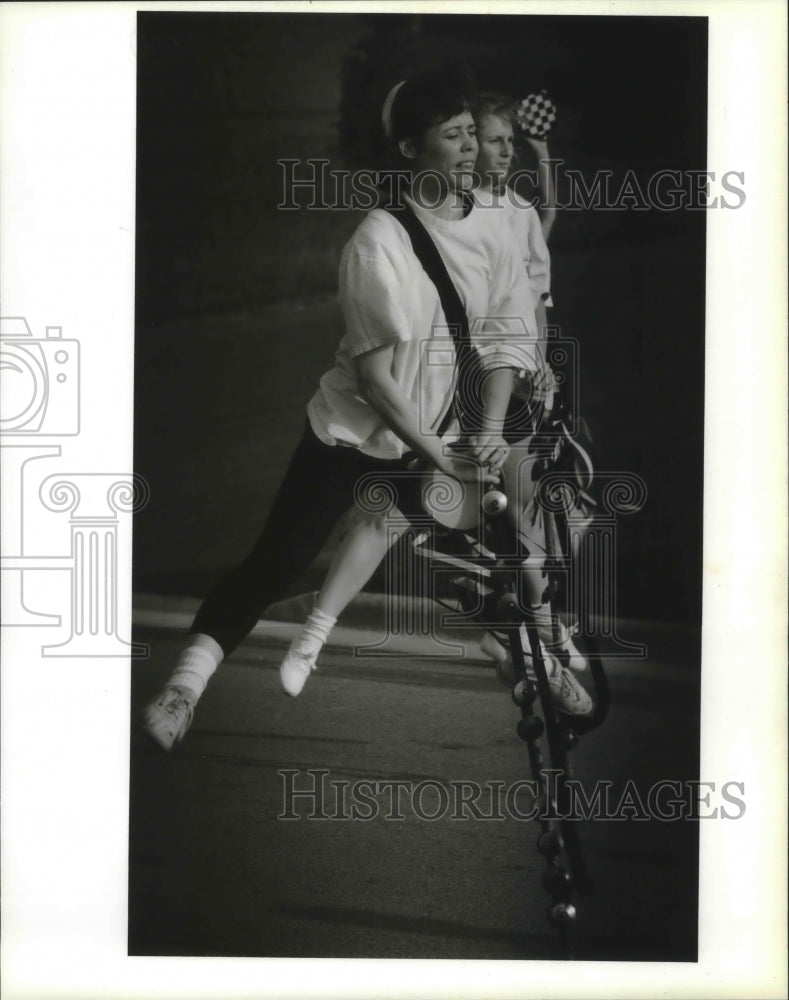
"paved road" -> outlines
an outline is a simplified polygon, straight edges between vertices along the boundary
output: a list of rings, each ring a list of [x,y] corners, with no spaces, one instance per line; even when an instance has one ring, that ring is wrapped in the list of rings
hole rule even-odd
[[[502,782],[505,788],[528,776],[525,746],[514,734],[519,713],[488,667],[475,660],[357,659],[343,649],[327,649],[320,669],[297,701],[280,694],[276,669],[284,647],[280,639],[250,639],[219,671],[200,705],[192,732],[169,758],[135,733],[132,749],[131,794],[130,946],[131,954],[528,959],[561,958],[557,936],[544,919],[548,898],[539,881],[544,865],[535,847],[537,823],[517,820],[450,819],[451,807],[435,822],[417,816],[406,794],[400,821],[387,819],[388,795],[378,798],[379,815],[369,820],[306,819],[310,800],[293,805],[299,819],[283,820],[285,783],[278,770],[292,769],[298,788],[312,787],[307,769],[325,769],[327,782],[373,780],[434,781],[451,791],[450,781]],[[579,958],[606,960],[691,960],[695,959],[697,822],[594,821],[582,823],[582,837],[597,892],[578,903]],[[683,673],[654,658],[645,665],[613,664],[613,705],[604,727],[584,737],[575,755],[575,775],[588,789],[595,780],[610,780],[619,791],[630,777],[642,793],[657,780],[698,777],[698,690],[694,671]],[[137,639],[151,643],[152,657],[133,667],[133,709],[135,713],[167,674],[181,640],[172,630],[138,629]],[[420,805],[425,813],[443,811],[427,785]],[[325,816],[341,811],[330,787],[323,809]],[[478,800],[482,813],[490,814],[490,798]]]

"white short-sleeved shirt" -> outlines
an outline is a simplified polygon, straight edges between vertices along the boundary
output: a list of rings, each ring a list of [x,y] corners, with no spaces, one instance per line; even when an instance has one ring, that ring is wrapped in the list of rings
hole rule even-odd
[[[363,220],[342,252],[339,273],[339,298],[347,328],[335,357],[335,366],[323,376],[306,412],[317,436],[326,443],[354,446],[373,457],[388,459],[399,458],[407,448],[361,394],[353,359],[380,346],[394,344],[392,375],[418,408],[422,427],[426,433],[434,432],[452,402],[455,376],[454,348],[436,288],[414,253],[406,230],[389,212],[376,208]],[[474,207],[464,219],[448,221],[437,218],[408,200],[436,244],[469,318],[471,338],[485,368],[508,367],[523,372],[538,369],[542,362],[534,313],[534,299],[505,213]]]
[[[489,190],[479,189],[474,192],[478,203],[495,211],[500,209],[507,219],[517,243],[521,259],[529,277],[535,303],[543,300],[546,306],[551,307],[553,303],[550,292],[551,284],[551,274],[550,253],[546,244],[538,211],[533,204],[508,187],[504,192],[494,193]]]

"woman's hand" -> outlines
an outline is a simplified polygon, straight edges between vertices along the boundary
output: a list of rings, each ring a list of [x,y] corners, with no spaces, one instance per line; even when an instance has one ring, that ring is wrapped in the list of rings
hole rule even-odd
[[[478,433],[470,437],[469,444],[469,451],[472,457],[492,472],[496,472],[501,469],[509,453],[509,446],[500,434],[494,433]]]
[[[547,160],[549,157],[549,151],[548,142],[546,138],[539,139],[526,133],[524,137],[525,140],[533,150],[537,156],[539,160]]]
[[[485,468],[481,468],[479,462],[476,458],[456,456],[444,456],[438,466],[439,471],[455,478],[462,482],[476,485],[480,483],[496,483],[500,480],[498,473]]]
[[[557,212],[555,198],[554,182],[550,167],[551,159],[546,138],[539,139],[526,135],[526,140],[534,152],[538,162],[538,175],[539,209],[544,238],[547,243],[555,221]]]

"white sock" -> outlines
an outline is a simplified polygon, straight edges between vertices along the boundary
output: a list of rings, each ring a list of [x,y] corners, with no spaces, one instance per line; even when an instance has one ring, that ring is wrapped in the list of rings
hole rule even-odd
[[[566,638],[566,632],[557,616],[553,615],[550,602],[536,605],[530,605],[524,617],[528,622],[536,627],[541,640],[548,646],[559,644]],[[558,625],[558,640],[554,638],[554,624]]]
[[[527,673],[532,680],[535,677],[532,651],[526,625],[520,627],[520,633],[521,643],[527,665]],[[549,679],[554,677],[557,672],[562,669],[561,665],[557,659],[553,656],[549,652],[544,641],[540,638],[540,648],[546,672]]]
[[[337,619],[324,613],[318,609],[314,609],[306,621],[299,634],[291,645],[291,650],[311,659],[315,659],[326,641]]]
[[[187,688],[198,698],[202,695],[210,678],[217,669],[218,662],[215,656],[208,650],[201,646],[192,645],[183,650],[179,657],[176,667],[168,681],[168,686],[177,686]]]

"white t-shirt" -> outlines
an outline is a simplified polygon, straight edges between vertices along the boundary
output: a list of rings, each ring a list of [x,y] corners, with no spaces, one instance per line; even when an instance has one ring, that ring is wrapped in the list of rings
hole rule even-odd
[[[549,307],[554,305],[550,295],[551,278],[549,250],[545,241],[539,214],[534,205],[508,187],[505,193],[496,193],[483,189],[474,190],[475,198],[480,205],[495,211],[500,209],[506,217],[516,239],[521,259],[529,277],[535,303],[544,297],[543,302]]]
[[[389,212],[376,208],[363,220],[342,252],[339,273],[339,296],[347,330],[340,343],[333,368],[324,375],[306,410],[314,432],[324,443],[355,446],[373,458],[398,459],[407,448],[360,393],[354,361],[356,357],[382,345],[394,344],[392,375],[418,408],[425,433],[435,432],[452,401],[455,376],[455,351],[436,288],[414,253],[406,230]],[[508,367],[523,372],[541,368],[542,354],[537,339],[533,297],[505,214],[475,206],[463,220],[441,220],[408,201],[436,244],[469,318],[471,340],[485,368]]]

